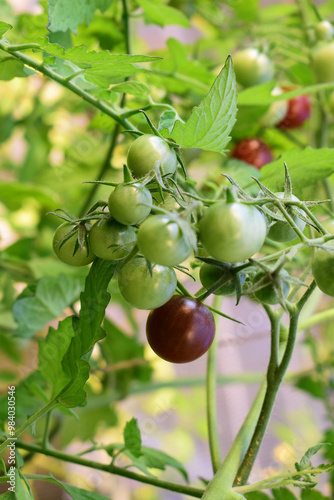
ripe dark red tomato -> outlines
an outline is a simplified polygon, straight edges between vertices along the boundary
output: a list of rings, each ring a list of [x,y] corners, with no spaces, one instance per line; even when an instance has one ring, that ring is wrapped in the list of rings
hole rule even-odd
[[[288,100],[288,106],[286,115],[283,119],[277,126],[283,129],[294,129],[298,128],[309,118],[311,110],[311,104],[308,95],[302,95]],[[284,88],[285,91],[293,90],[289,88]]]
[[[239,142],[235,147],[230,156],[250,164],[254,166],[258,169],[261,169],[264,165],[273,161],[273,157],[272,153],[270,149],[264,142],[259,139],[255,138],[245,139]]]
[[[175,363],[185,363],[193,361],[200,357],[208,350],[214,339],[215,331],[215,324],[213,316],[210,310],[203,304],[195,299],[183,296],[173,296],[167,303],[160,307],[151,311],[147,320],[146,330],[148,342],[155,353],[164,360]]]

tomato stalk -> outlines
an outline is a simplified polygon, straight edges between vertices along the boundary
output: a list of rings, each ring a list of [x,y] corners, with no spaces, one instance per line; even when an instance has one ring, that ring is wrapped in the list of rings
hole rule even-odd
[[[17,429],[15,433],[10,437],[3,441],[0,447],[0,453],[4,451],[11,441],[16,440],[18,436],[19,436],[27,429],[33,424],[41,417],[48,413],[51,410],[55,408],[58,404],[57,398],[55,398],[46,405],[37,411],[27,419],[21,427]]]
[[[216,473],[222,461],[219,446],[219,438],[217,422],[217,401],[216,397],[217,387],[216,373],[217,365],[218,335],[217,333],[216,336],[208,352],[207,363],[206,386],[207,416],[208,431],[210,452],[213,472]],[[222,298],[215,295],[213,304],[216,309],[220,309]],[[219,320],[219,316],[215,315],[216,328],[216,332],[218,332]]]

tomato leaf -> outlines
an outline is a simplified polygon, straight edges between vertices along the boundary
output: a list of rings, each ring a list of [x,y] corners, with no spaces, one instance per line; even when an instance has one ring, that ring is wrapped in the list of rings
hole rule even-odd
[[[88,25],[92,20],[96,9],[100,9],[103,13],[111,4],[113,0],[87,0],[83,2],[80,0],[72,0],[70,3],[66,0],[48,0],[49,17],[50,21],[48,27],[51,32],[60,31],[65,31],[70,30],[76,33],[79,24],[86,22]]]
[[[297,500],[295,496],[291,491],[286,488],[277,488],[279,489],[274,489],[272,492],[273,495],[275,500]]]
[[[137,419],[133,418],[126,423],[123,433],[125,447],[133,454],[136,458],[142,455],[141,436],[140,430],[138,426]]]
[[[51,327],[45,340],[39,340],[39,351],[38,355],[39,361],[39,370],[47,381],[48,380],[51,384],[53,389],[53,396],[63,388],[67,382],[67,378],[63,371],[62,362],[64,356],[74,335],[74,332],[72,324],[72,317],[69,317],[59,323],[57,331]]]
[[[229,135],[236,121],[237,106],[236,83],[231,59],[229,56],[224,67],[213,84],[209,92],[199,105],[193,109],[190,118],[184,123],[177,121],[170,136],[173,139],[182,147],[191,148],[198,148],[223,153],[227,144],[230,140]]]
[[[330,498],[315,490],[311,490],[307,489],[308,490],[302,490],[301,495],[301,500],[330,500]]]
[[[31,296],[20,298],[14,303],[13,310],[14,319],[18,323],[17,334],[23,337],[29,337],[44,327],[51,320],[59,317],[66,307],[67,307],[77,299],[79,295],[81,287],[81,280],[70,276],[61,274],[59,277],[44,277],[39,280],[35,293]]]
[[[300,189],[308,187],[326,178],[334,172],[334,150],[325,148],[319,149],[313,149],[308,147],[303,150],[297,149],[293,149],[284,153],[276,160],[264,166],[261,170],[261,182],[271,189],[280,189],[284,184],[284,174],[283,161],[287,163],[292,181],[292,185]]]
[[[142,98],[147,95],[149,94],[149,88],[144,83],[132,81],[127,81],[129,82],[124,82],[114,86],[111,88],[111,92],[124,93],[138,97]]]
[[[136,0],[137,3],[143,8],[144,12],[144,18],[147,24],[156,24],[160,26],[173,25],[179,25],[185,27],[191,27],[188,18],[179,10],[169,6],[161,4],[162,3],[156,4],[152,1],[146,0]]]
[[[254,492],[248,493],[244,495],[247,500],[271,500],[269,496],[262,492],[258,491],[259,492]]]
[[[0,38],[2,38],[4,34],[8,31],[12,29],[12,26],[10,24],[0,21]]]
[[[69,381],[57,397],[58,401],[65,407],[73,407],[85,404],[86,394],[84,388],[85,383],[89,375],[89,362],[90,352],[96,342],[102,339],[105,335],[105,331],[102,329],[101,324],[105,315],[105,311],[110,299],[110,295],[107,291],[109,282],[114,272],[116,262],[97,259],[94,262],[86,279],[85,288],[81,296],[81,309],[79,318],[73,318],[73,327],[75,332],[68,349],[62,361],[63,369]]]

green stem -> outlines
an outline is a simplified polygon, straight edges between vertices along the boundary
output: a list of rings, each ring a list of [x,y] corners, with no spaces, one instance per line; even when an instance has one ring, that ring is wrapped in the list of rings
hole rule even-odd
[[[52,409],[58,404],[58,402],[55,398],[42,408],[34,413],[12,436],[8,438],[4,441],[2,443],[0,446],[0,453],[6,449],[7,445],[11,443],[11,441],[16,440],[18,436],[19,436],[36,421],[47,413]]]
[[[234,441],[224,461],[221,465],[214,477],[209,484],[201,500],[208,500],[227,499],[232,498],[231,493],[232,484],[238,469],[239,464],[250,442],[251,437],[254,431],[256,423],[259,417],[265,394],[267,385],[266,380],[263,380],[247,416]]]
[[[210,452],[213,472],[216,473],[221,463],[221,458],[219,446],[219,438],[217,420],[217,387],[216,374],[217,360],[218,336],[219,316],[215,315],[216,327],[216,336],[209,350],[207,360],[206,390],[207,412],[207,418],[209,442]],[[213,304],[216,309],[219,309],[222,301],[220,296],[215,296]]]
[[[300,312],[307,301],[313,292],[316,286],[314,280],[295,306],[288,306],[290,318],[289,330],[289,334],[285,349],[280,364],[274,369],[272,365],[272,355],[267,374],[268,385],[260,416],[251,441],[242,463],[240,466],[235,483],[236,486],[245,484],[247,481],[257,455],[267,427],[269,422],[272,410],[276,397],[278,391],[287,369],[292,356],[298,330],[298,321]],[[279,318],[277,315],[277,325],[275,322],[275,316],[270,317],[272,329],[277,328],[279,336]],[[272,340],[276,337],[272,334]]]
[[[197,498],[201,498],[203,491],[202,489],[176,484],[153,477],[147,476],[130,471],[130,470],[118,467],[111,464],[105,464],[86,459],[73,455],[68,454],[51,449],[43,449],[35,445],[27,444],[17,440],[16,447],[18,448],[52,457],[71,463],[80,465],[112,474],[124,477],[138,481],[142,483],[147,484],[168,490],[187,495]]]
[[[126,129],[136,132],[137,129],[129,122],[121,117],[106,104],[74,84],[53,71],[42,64],[37,62],[32,58],[20,52],[12,52],[11,45],[7,45],[2,41],[0,41],[0,49],[10,54],[27,66],[37,71],[50,78],[77,95],[81,98],[112,118],[114,120],[120,125]],[[16,46],[14,46],[14,47],[16,51]]]

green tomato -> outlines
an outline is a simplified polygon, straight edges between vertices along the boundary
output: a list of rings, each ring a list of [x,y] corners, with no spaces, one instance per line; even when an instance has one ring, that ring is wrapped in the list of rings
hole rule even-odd
[[[237,52],[233,59],[233,64],[237,81],[245,87],[248,87],[260,84],[271,80],[274,75],[274,69],[272,61],[268,57],[268,56],[254,48],[247,48]]]
[[[75,226],[69,223],[62,223],[57,229],[54,234],[53,241],[53,248],[55,253],[60,260],[65,263],[75,267],[79,267],[87,265],[92,262],[95,256],[91,249],[91,248],[88,242],[88,250],[86,245],[81,249],[78,243],[78,232],[74,233],[68,239],[61,241]]]
[[[318,286],[322,292],[334,298],[334,241],[330,240],[325,243],[325,247],[326,246],[333,248],[333,252],[328,251],[317,248],[315,249],[312,261],[312,272],[315,280]]]
[[[327,41],[331,39],[332,38],[334,33],[334,29],[332,25],[327,19],[316,24],[315,29],[316,38],[319,40],[323,40]]]
[[[220,202],[207,209],[199,223],[199,227],[200,239],[204,247],[214,258],[231,263],[243,261],[249,258],[261,249],[265,239],[267,230],[264,216],[257,208],[237,202],[230,203]]]
[[[146,187],[142,187],[138,184],[120,184],[112,191],[109,197],[108,204],[109,210],[113,218],[123,225],[133,225],[138,224],[148,217],[151,209],[148,205],[152,205],[152,197],[150,192]]]
[[[145,220],[138,229],[138,239],[137,243],[140,251],[146,259],[156,264],[164,266],[174,266],[179,264],[188,258],[193,249],[192,243],[191,239],[196,239],[193,231],[186,221],[182,221],[182,230],[180,224],[166,215],[154,215]]]
[[[146,134],[137,138],[132,144],[128,152],[127,161],[127,165],[134,175],[135,177],[139,178],[143,177],[155,168],[157,160],[158,162],[159,160],[164,174],[170,174],[176,171],[178,161],[175,151],[161,138],[154,135]]]
[[[270,279],[270,276],[267,276],[267,280],[268,284],[261,288],[257,290],[254,294],[259,301],[265,304],[274,305],[279,303],[279,296],[276,288],[274,284],[273,280]],[[290,284],[283,280],[289,275],[286,270],[282,269],[279,274],[281,279],[282,280],[275,279],[278,287],[281,280],[282,291],[284,298],[288,296],[290,289]],[[254,283],[259,282],[264,277],[264,273],[260,271],[261,272],[257,273],[254,279]]]
[[[287,242],[292,241],[297,238],[297,234],[291,227],[288,222],[282,221],[276,221],[270,228],[268,234],[268,238],[280,242]],[[300,230],[302,231],[305,229],[306,223],[297,216],[291,213],[291,209],[286,208],[289,213]],[[279,192],[274,194],[280,199],[284,199],[284,192]],[[292,200],[299,201],[299,200],[296,196],[292,195]],[[276,212],[278,211],[276,207],[267,207]],[[305,215],[304,211],[300,209],[296,209],[302,214]]]
[[[129,255],[129,247],[136,242],[136,230],[131,226],[125,226],[114,220],[110,219],[96,222],[90,230],[90,239],[91,247],[96,256],[102,259],[109,260],[120,260]],[[125,246],[127,248],[118,248]]]
[[[136,257],[123,265],[119,271],[118,276],[118,282],[120,293],[126,301],[134,307],[147,310],[158,308],[166,303],[173,295],[175,291],[177,283],[176,275],[173,269],[168,267],[157,265],[152,266],[151,273],[144,258]]]
[[[214,290],[213,294],[218,295],[223,295],[227,296],[235,294],[236,291],[234,275],[226,269],[221,268],[217,266],[212,265],[205,263],[203,263],[200,269],[200,275],[199,273],[200,280],[204,288],[209,289],[219,280],[224,280],[223,284],[215,291]],[[246,277],[244,273],[240,275],[241,284],[243,284]]]
[[[312,55],[313,68],[315,76],[318,82],[322,83],[334,81],[334,41],[329,43],[319,45],[314,51]]]
[[[273,127],[280,123],[286,115],[288,108],[288,104],[287,100],[282,100],[273,102],[264,115],[260,118],[259,123],[262,127]],[[271,93],[274,96],[280,95],[284,93],[284,90],[276,86]]]

